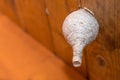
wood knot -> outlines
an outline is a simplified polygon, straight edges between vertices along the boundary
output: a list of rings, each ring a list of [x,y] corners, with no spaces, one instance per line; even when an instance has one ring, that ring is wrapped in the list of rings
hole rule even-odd
[[[96,57],[97,61],[96,59],[98,65],[102,67],[105,67],[106,66],[106,62],[104,58],[105,57],[100,56],[102,55],[97,55]]]

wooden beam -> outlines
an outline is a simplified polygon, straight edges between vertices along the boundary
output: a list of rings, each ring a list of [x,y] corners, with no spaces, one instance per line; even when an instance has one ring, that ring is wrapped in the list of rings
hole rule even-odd
[[[118,0],[91,0],[83,0],[82,4],[86,7],[93,11],[96,17],[99,22],[100,26],[100,30],[99,35],[96,41],[89,45],[86,49],[87,65],[89,77],[90,80],[119,80],[120,78],[119,73],[120,75],[120,63],[119,65],[120,59],[120,41],[120,13],[119,15],[120,9],[120,1]]]

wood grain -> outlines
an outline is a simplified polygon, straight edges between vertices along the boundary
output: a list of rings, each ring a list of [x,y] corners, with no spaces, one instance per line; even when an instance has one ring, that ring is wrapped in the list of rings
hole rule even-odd
[[[15,5],[14,0],[0,0],[0,12],[10,17],[11,19],[12,20],[18,24],[19,25],[20,25],[18,17],[16,13],[16,9]],[[21,27],[22,27],[22,26],[21,25]]]
[[[86,48],[87,65],[89,77],[90,80],[119,80],[120,78],[119,73],[120,75],[120,64],[119,66],[120,58],[120,54],[119,56],[120,50],[120,34],[120,21],[119,23],[120,17],[120,1],[116,0],[100,0],[102,1],[96,0],[89,0],[85,1],[85,0],[81,3],[83,3],[83,5],[93,11],[95,15],[99,22],[100,26],[100,30],[99,35],[96,41],[94,42]]]
[[[0,80],[64,80],[85,80],[85,78],[83,77],[77,72],[67,65],[61,60],[54,56],[52,52],[45,48],[40,44],[33,39],[28,35],[20,29],[19,29],[17,25],[13,24],[10,20],[7,19],[7,17],[3,16],[0,15]]]
[[[51,33],[50,30],[50,26],[49,28],[47,17],[45,13],[45,9],[44,0],[25,0],[27,1],[23,0],[15,0],[17,11],[20,21],[23,27],[24,25],[26,32],[27,32],[33,37],[48,48],[48,49],[53,50],[52,41]]]
[[[52,30],[53,30],[62,34],[62,29],[61,29],[64,18],[67,16],[68,12],[68,6],[65,4],[67,4],[65,0],[46,0],[46,8],[48,9],[49,13],[48,17],[49,19]]]
[[[35,0],[37,1],[29,0],[25,0],[27,1],[21,0],[0,0],[0,9],[1,13],[6,14],[8,17],[9,15],[9,18],[19,25],[22,29],[28,33],[41,43],[47,47],[48,49],[53,50],[52,42],[51,38],[52,39],[51,35],[50,28],[48,25],[47,17],[46,16],[45,11],[44,0]]]

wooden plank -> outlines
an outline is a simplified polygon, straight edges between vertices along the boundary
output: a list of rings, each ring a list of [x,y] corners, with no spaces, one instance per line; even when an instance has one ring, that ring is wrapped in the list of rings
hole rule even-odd
[[[120,63],[119,65],[120,59],[120,41],[120,24],[119,20],[120,20],[120,2],[119,0],[91,0],[93,1],[89,0],[86,1],[84,0],[83,5],[93,11],[95,15],[99,22],[100,26],[100,30],[99,35],[97,39],[93,44],[89,45],[86,49],[87,64],[89,77],[90,80],[119,80],[120,78],[119,73],[120,75]]]
[[[68,6],[66,5],[66,1],[64,0],[46,0],[46,8],[47,8],[49,13],[48,16],[52,30],[54,29],[55,31],[60,33],[61,35],[62,33],[62,29],[61,28],[64,18],[67,16],[68,12]]]
[[[77,0],[65,0],[66,5],[65,3],[66,7],[67,6],[66,8],[68,12],[71,12],[77,9],[78,9],[79,5],[80,2]]]
[[[4,16],[0,16],[0,71],[2,74],[0,73],[0,80],[64,80],[85,80],[85,78],[80,75],[74,70],[63,62],[63,61],[59,59],[55,56],[54,56],[52,52],[45,48],[29,36],[24,32],[17,27],[19,26],[17,26],[10,21]]]
[[[50,28],[48,24],[47,15],[46,17],[45,11],[44,0],[15,0],[17,11],[17,12],[19,16],[20,21],[23,26],[25,26],[26,29],[25,30],[32,36],[37,40],[48,48],[52,50],[53,50],[51,36]]]
[[[16,9],[15,5],[14,0],[0,0],[0,12],[8,16],[9,18],[10,16],[10,19],[17,23],[19,25],[20,25],[16,11]]]

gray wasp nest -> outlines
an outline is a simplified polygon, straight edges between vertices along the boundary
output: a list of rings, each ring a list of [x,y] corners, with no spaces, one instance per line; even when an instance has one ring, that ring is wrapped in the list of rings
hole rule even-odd
[[[73,50],[73,66],[76,67],[77,67],[81,65],[82,57],[82,52],[85,46],[90,43],[94,40],[95,40],[96,37],[98,33],[99,29],[99,25],[97,21],[93,15],[93,14],[90,10],[86,9],[80,9],[78,10],[73,12],[68,15],[64,21],[62,29],[63,31],[64,36],[70,45],[72,46]]]

